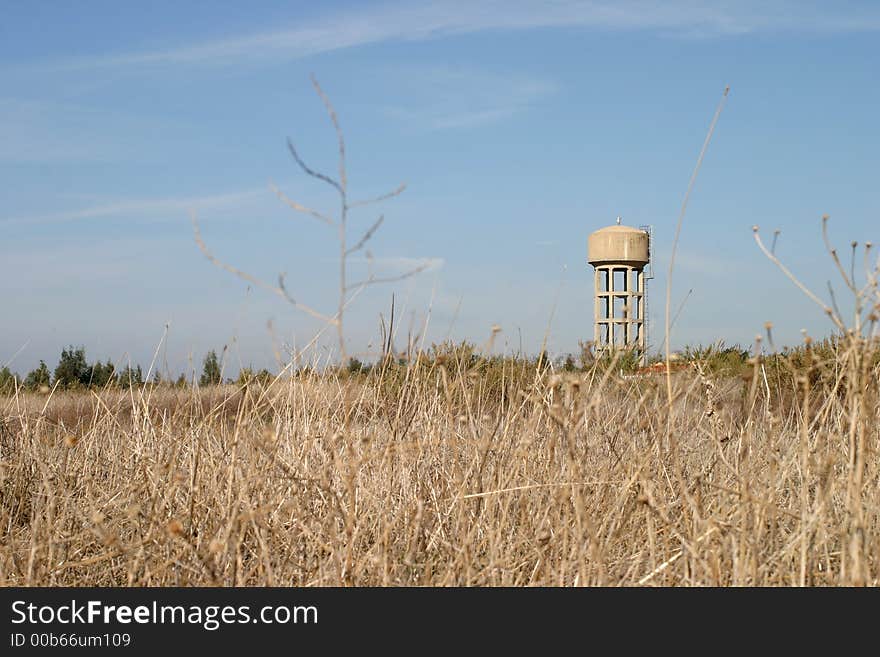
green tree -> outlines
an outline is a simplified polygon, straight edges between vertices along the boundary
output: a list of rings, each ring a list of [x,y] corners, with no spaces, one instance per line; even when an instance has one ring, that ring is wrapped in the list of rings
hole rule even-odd
[[[50,384],[50,372],[46,364],[43,360],[40,360],[39,366],[28,374],[24,382],[24,386],[29,390],[38,390],[44,386],[48,387]]]
[[[538,370],[545,370],[549,368],[551,364],[551,358],[545,350],[542,350],[537,357],[535,361],[535,365]]]
[[[178,388],[185,388],[187,384],[187,380],[185,374],[181,373],[177,379],[174,385]]]
[[[109,359],[103,364],[99,361],[94,364],[91,369],[91,385],[97,387],[105,387],[109,385],[117,384],[115,367]]]
[[[218,358],[215,351],[211,349],[205,357],[203,364],[203,371],[199,381],[200,386],[216,385],[221,382],[221,370]]]
[[[459,369],[466,371],[476,366],[480,359],[475,344],[465,341],[458,343],[448,340],[438,344],[432,344],[431,350],[433,359],[438,365],[442,365],[453,371]]]
[[[133,368],[132,368],[130,364],[123,369],[119,375],[118,380],[119,385],[127,387],[132,387],[135,385],[142,385],[144,382],[141,366],[139,365]]]
[[[74,387],[78,385],[89,386],[93,369],[87,364],[84,347],[75,348],[71,346],[63,350],[59,362],[54,371],[54,380],[62,386],[67,388]]]
[[[253,370],[249,367],[245,367],[240,369],[236,384],[240,386],[246,386],[251,383],[255,381],[255,374]]]
[[[14,393],[17,387],[21,385],[21,382],[18,376],[12,372],[6,365],[0,371],[0,394],[10,395]]]
[[[272,381],[273,375],[266,368],[256,371],[250,367],[245,367],[240,370],[239,375],[236,381],[236,384],[243,387],[254,383],[258,383],[262,385],[267,385]]]
[[[368,371],[369,368],[363,362],[358,359],[354,357],[350,357],[348,361],[347,370],[349,374],[357,374]]]

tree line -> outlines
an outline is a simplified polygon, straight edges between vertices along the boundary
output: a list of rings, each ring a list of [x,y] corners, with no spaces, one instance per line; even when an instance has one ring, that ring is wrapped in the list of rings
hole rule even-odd
[[[88,363],[85,348],[69,346],[63,349],[55,369],[51,371],[45,361],[40,359],[38,366],[22,377],[6,366],[0,369],[0,394],[11,394],[20,389],[39,391],[57,387],[63,389],[77,389],[142,386],[146,383],[142,367],[138,364],[117,368],[112,361]],[[223,382],[221,362],[214,349],[205,355],[201,375],[198,380],[199,386],[216,385]],[[266,380],[273,376],[266,370],[256,371],[250,368],[242,368],[236,382],[245,383],[255,379]],[[164,380],[158,369],[149,380],[154,385],[161,384],[183,388],[189,383],[184,373],[175,380]]]

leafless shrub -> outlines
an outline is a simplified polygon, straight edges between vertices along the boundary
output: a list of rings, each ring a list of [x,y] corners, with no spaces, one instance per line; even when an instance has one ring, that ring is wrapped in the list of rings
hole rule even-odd
[[[289,291],[283,273],[278,275],[277,284],[269,283],[218,259],[208,248],[201,235],[195,211],[191,212],[191,220],[197,245],[210,262],[248,282],[272,292],[286,301],[296,309],[336,328],[340,358],[344,362],[346,358],[344,331],[344,314],[349,305],[369,286],[400,281],[411,277],[427,269],[430,265],[430,261],[425,261],[400,274],[379,276],[374,268],[374,258],[366,247],[384,222],[384,215],[380,215],[355,241],[349,234],[349,214],[351,210],[376,204],[395,197],[404,191],[406,185],[402,184],[392,191],[373,198],[350,200],[344,136],[336,111],[315,77],[311,76],[312,85],[325,107],[336,134],[338,149],[338,171],[336,177],[318,171],[306,164],[291,139],[287,140],[288,148],[295,162],[305,174],[330,186],[339,197],[339,208],[336,214],[317,211],[285,195],[275,184],[270,182],[270,186],[280,200],[294,211],[323,223],[336,232],[338,247],[339,269],[339,290],[337,306],[334,312],[321,311],[301,301]],[[348,272],[349,258],[362,251],[366,254],[369,274],[362,280],[351,281]]]

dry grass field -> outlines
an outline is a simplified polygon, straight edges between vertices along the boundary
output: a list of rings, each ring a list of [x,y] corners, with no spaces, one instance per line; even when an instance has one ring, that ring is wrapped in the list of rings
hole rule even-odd
[[[286,368],[273,379],[257,378],[241,385],[100,387],[37,393],[15,390],[0,401],[0,586],[184,586],[346,585],[584,586],[877,585],[880,575],[880,471],[878,465],[880,267],[871,265],[871,244],[865,244],[865,286],[856,286],[854,243],[848,272],[829,243],[830,254],[855,302],[854,322],[845,325],[834,299],[829,307],[792,275],[754,231],[759,248],[832,320],[834,336],[777,354],[769,325],[766,344],[757,344],[748,361],[698,349],[671,372],[669,357],[659,373],[635,374],[615,359],[585,359],[581,367],[558,369],[543,359],[481,355],[464,348],[383,358],[368,370]],[[310,169],[289,141],[290,152],[305,173],[333,186],[340,198],[339,216],[328,217],[277,193],[292,209],[330,226],[339,237],[339,299],[335,312],[321,312],[293,300],[283,278],[270,285],[216,258],[203,240],[193,212],[195,242],[210,262],[335,328],[344,363],[346,307],[368,286],[413,276],[429,266],[424,263],[401,275],[383,276],[370,269],[366,279],[353,283],[345,264],[366,245],[382,222],[382,216],[357,239],[347,233],[348,210],[397,196],[405,186],[371,200],[349,201],[342,132],[330,101],[312,78],[338,135],[339,180]],[[725,88],[682,205],[667,276],[665,336],[671,335],[670,294],[675,249],[690,191],[727,93]]]
[[[411,359],[355,375],[339,372],[286,374],[267,384],[187,389],[164,388],[17,394],[0,400],[0,585],[247,585],[555,585],[877,585],[880,574],[880,481],[878,477],[878,344],[851,331],[848,336],[750,364],[738,376],[713,371],[708,358],[672,375],[670,401],[665,375],[623,376],[612,363],[564,374],[522,359]]]

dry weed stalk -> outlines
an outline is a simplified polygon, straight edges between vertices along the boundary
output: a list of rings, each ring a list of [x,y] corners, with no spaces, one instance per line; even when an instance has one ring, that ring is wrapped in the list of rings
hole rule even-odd
[[[688,202],[693,189],[705,155],[707,151],[718,120],[728,97],[730,87],[726,86],[712,119],[683,199],[677,222],[671,250],[666,286],[664,347],[665,359],[668,403],[672,404],[671,366],[670,351],[671,323],[670,318],[672,278],[678,242]],[[683,300],[681,306],[685,305]]]
[[[342,376],[337,370],[280,376],[270,382],[187,391],[164,388],[126,392],[108,389],[89,395],[57,391],[50,400],[21,392],[0,401],[0,415],[6,418],[0,472],[0,585],[797,585],[878,584],[880,528],[876,450],[878,435],[878,363],[867,342],[843,341],[830,362],[809,343],[804,367],[789,363],[799,383],[789,394],[774,381],[769,398],[760,372],[739,393],[733,380],[719,379],[702,365],[673,375],[673,404],[669,406],[664,377],[623,378],[614,365],[561,376],[509,357],[496,361],[502,375],[491,387],[487,359],[387,363],[364,374]],[[669,428],[676,433],[677,453],[657,448]],[[720,411],[743,395],[742,417],[727,417]]]
[[[350,201],[344,136],[334,107],[313,74],[311,81],[314,89],[324,105],[335,132],[338,149],[338,173],[336,178],[318,171],[307,165],[291,140],[287,140],[288,148],[295,162],[305,174],[332,187],[339,198],[339,210],[337,215],[316,211],[288,197],[270,180],[270,187],[283,203],[296,212],[312,217],[336,231],[338,247],[339,269],[339,290],[336,310],[332,313],[321,312],[312,306],[299,301],[287,288],[284,274],[279,274],[277,284],[271,284],[220,260],[210,251],[201,236],[195,211],[190,213],[196,244],[211,263],[259,287],[269,290],[283,299],[296,309],[336,328],[340,360],[345,363],[346,353],[344,330],[344,314],[349,305],[369,286],[405,280],[425,270],[430,266],[430,262],[425,261],[398,275],[378,276],[374,270],[374,258],[369,250],[365,250],[368,269],[367,278],[357,281],[350,281],[347,270],[349,258],[363,250],[384,222],[383,214],[352,244],[349,234],[349,212],[354,209],[378,203],[395,197],[404,191],[406,185],[402,184],[392,191],[373,198]]]
[[[836,393],[842,386],[845,404],[841,410],[844,425],[839,432],[845,435],[847,524],[841,528],[841,555],[840,584],[863,585],[872,582],[876,568],[872,569],[864,556],[865,551],[873,548],[868,539],[868,518],[874,513],[876,500],[865,500],[866,475],[875,468],[877,449],[878,397],[877,390],[879,345],[876,333],[880,307],[879,262],[872,266],[870,262],[871,243],[866,243],[864,257],[864,286],[857,285],[855,270],[857,242],[853,241],[850,272],[846,271],[828,237],[827,228],[829,215],[822,215],[822,235],[826,248],[847,288],[853,294],[854,308],[852,323],[848,325],[840,313],[831,285],[832,304],[826,304],[791,272],[772,251],[768,250],[761,239],[758,226],[752,228],[758,248],[810,299],[819,306],[837,330],[840,373],[833,384]],[[803,396],[802,415],[810,417],[809,399],[811,389],[809,371],[798,374]],[[808,426],[802,426],[800,439],[803,446],[809,439]],[[806,542],[802,548],[802,561],[806,560]],[[811,361],[810,341],[805,336]],[[807,456],[802,454],[803,465],[807,466]]]

